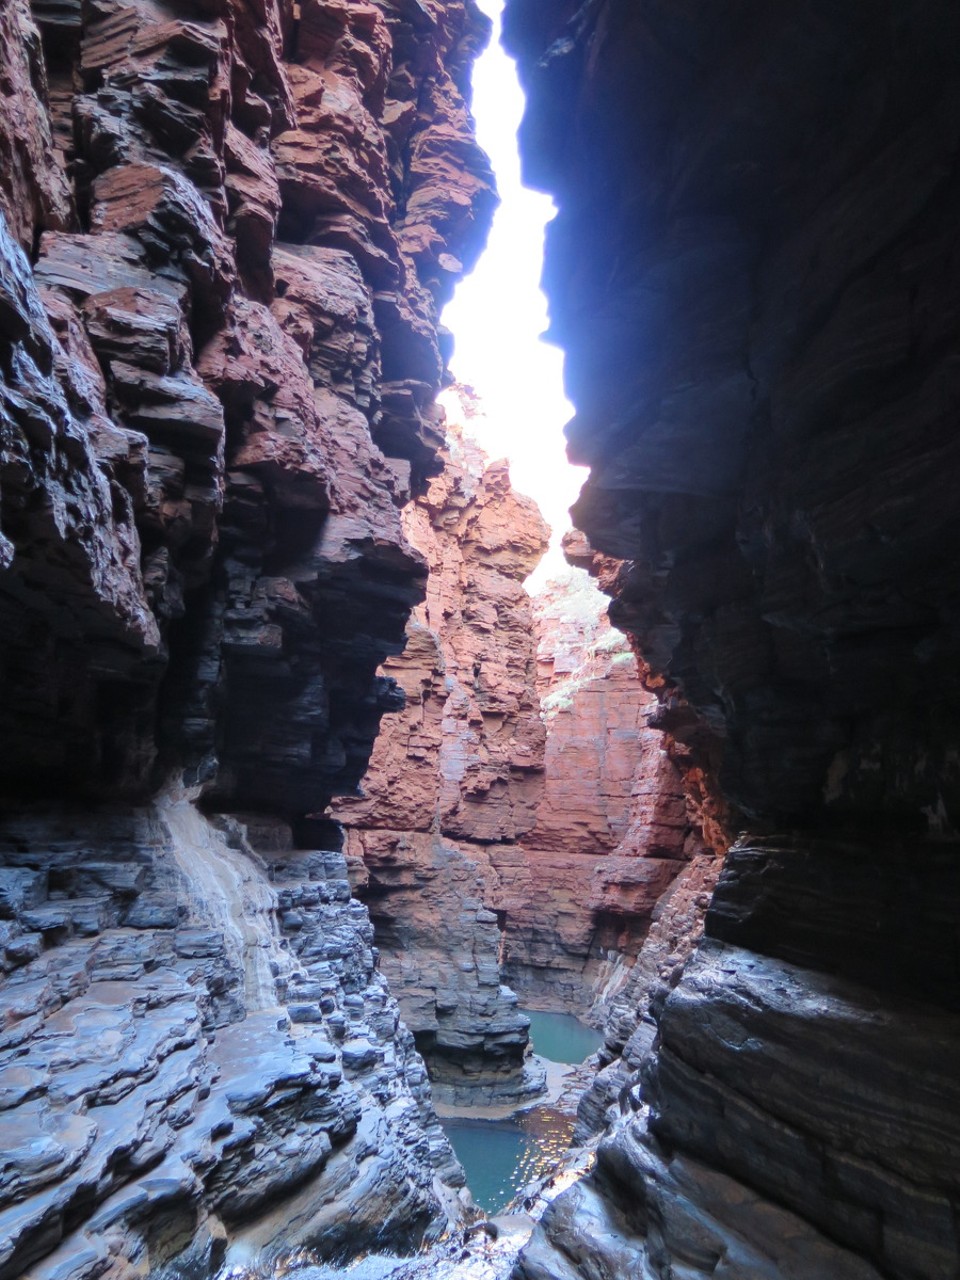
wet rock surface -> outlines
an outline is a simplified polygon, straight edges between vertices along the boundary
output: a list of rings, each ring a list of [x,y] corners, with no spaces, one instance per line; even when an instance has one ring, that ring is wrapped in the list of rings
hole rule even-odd
[[[879,24],[868,5],[805,8],[605,2],[580,6],[509,0],[505,23],[530,94],[522,141],[528,178],[556,195],[561,211],[550,229],[546,270],[554,336],[567,349],[567,385],[578,412],[569,429],[571,454],[592,469],[574,516],[598,552],[625,562],[611,583],[614,619],[632,634],[661,707],[655,721],[686,748],[745,828],[706,911],[705,938],[684,966],[667,967],[615,1017],[610,1042],[624,1044],[584,1122],[609,1124],[592,1174],[550,1210],[518,1264],[517,1276],[682,1275],[930,1277],[957,1273],[956,1188],[937,1137],[956,1126],[957,1103],[939,1071],[956,1058],[952,900],[957,855],[956,510],[956,379],[950,342],[960,281],[949,246],[956,217],[957,75],[943,51],[957,30],[949,5],[893,5]],[[712,884],[702,877],[684,914],[702,919]]]
[[[484,239],[496,195],[465,104],[469,68],[489,29],[471,0],[445,3],[123,0],[60,4],[14,0],[0,15],[0,759],[5,1177],[0,1272],[8,1277],[209,1276],[224,1260],[319,1243],[329,1253],[414,1245],[457,1217],[460,1173],[432,1113],[423,1064],[379,973],[368,915],[349,895],[344,863],[312,816],[361,777],[382,715],[402,697],[376,667],[401,647],[410,606],[423,597],[427,564],[404,537],[399,508],[441,465],[439,308]]]
[[[8,820],[3,843],[4,1022],[0,1074],[4,1106],[5,1164],[1,1274],[7,1276],[210,1275],[226,1258],[275,1255],[303,1244],[341,1254],[387,1242],[413,1244],[439,1231],[447,1216],[434,1187],[462,1179],[433,1113],[423,1064],[381,975],[367,912],[351,898],[342,855],[286,848],[283,828],[271,830],[271,851],[258,856],[235,819],[211,826],[181,787],[170,787],[149,809],[33,814]]]

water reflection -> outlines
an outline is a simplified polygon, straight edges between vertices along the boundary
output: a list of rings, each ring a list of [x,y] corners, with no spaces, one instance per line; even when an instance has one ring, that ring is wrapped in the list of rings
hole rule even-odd
[[[392,1255],[368,1255],[348,1264],[340,1265],[311,1265],[297,1266],[287,1273],[289,1280],[350,1280],[386,1280],[402,1269],[410,1266],[410,1259]]]
[[[579,1020],[574,1015],[530,1010],[522,1010],[530,1020],[529,1035],[536,1053],[552,1062],[564,1064],[577,1064],[596,1051],[603,1042],[602,1034]]]
[[[469,1188],[477,1205],[489,1214],[500,1214],[532,1183],[549,1175],[569,1147],[575,1118],[549,1105],[541,1105],[505,1119],[484,1119],[460,1117],[442,1118],[441,1123],[465,1171]],[[566,1065],[579,1063],[599,1046],[603,1037],[571,1015],[525,1011],[531,1020],[531,1037],[536,1053],[554,1063]]]
[[[447,1117],[441,1123],[465,1171],[469,1188],[477,1205],[490,1214],[500,1213],[533,1181],[547,1176],[569,1146],[575,1119],[546,1106],[532,1108],[516,1118],[501,1120],[481,1120]]]

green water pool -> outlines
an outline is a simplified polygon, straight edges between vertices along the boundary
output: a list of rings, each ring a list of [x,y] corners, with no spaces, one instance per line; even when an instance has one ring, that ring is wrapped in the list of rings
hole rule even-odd
[[[441,1123],[467,1175],[467,1182],[475,1202],[489,1214],[499,1213],[532,1181],[549,1173],[569,1144],[574,1124],[574,1118],[562,1115],[546,1107],[539,1107],[527,1112],[517,1120],[490,1121],[455,1118],[444,1119]]]
[[[530,1021],[530,1038],[533,1044],[534,1052],[550,1061],[563,1064],[578,1064],[602,1045],[603,1037],[599,1032],[581,1022],[573,1015],[523,1010]]]
[[[508,1120],[480,1120],[455,1117],[445,1118],[440,1121],[466,1173],[468,1185],[476,1203],[489,1214],[499,1214],[531,1182],[549,1173],[569,1144],[574,1126],[573,1118],[559,1113],[547,1106],[539,1106]],[[524,1010],[531,1021],[531,1040],[538,1055],[556,1063],[577,1064],[593,1052],[603,1042],[600,1034],[570,1015]]]

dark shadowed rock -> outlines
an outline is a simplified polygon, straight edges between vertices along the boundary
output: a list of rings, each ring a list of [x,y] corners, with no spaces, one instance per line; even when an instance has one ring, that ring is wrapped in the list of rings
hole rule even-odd
[[[958,1271],[957,1190],[947,1150],[958,1112],[946,1072],[957,1056],[953,902],[960,807],[956,488],[960,467],[954,423],[960,394],[953,349],[960,281],[952,245],[960,192],[954,177],[960,131],[960,80],[947,50],[956,41],[958,14],[946,3],[874,7],[600,2],[581,6],[508,0],[506,30],[530,94],[522,135],[527,176],[558,199],[545,265],[553,337],[566,348],[566,382],[577,413],[568,430],[571,456],[592,468],[573,515],[597,551],[627,562],[611,582],[613,620],[631,633],[662,706],[656,718],[733,806],[733,827],[745,826],[706,914],[706,938],[682,971],[632,992],[635,1022],[621,1000],[609,1037],[624,1050],[591,1092],[586,1123],[611,1122],[588,1185],[557,1202],[517,1274],[592,1277],[607,1270],[656,1275],[947,1277]]]

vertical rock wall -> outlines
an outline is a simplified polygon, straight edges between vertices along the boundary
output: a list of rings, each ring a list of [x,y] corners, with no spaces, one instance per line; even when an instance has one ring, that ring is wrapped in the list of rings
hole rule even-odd
[[[516,997],[501,979],[502,925],[494,909],[487,849],[492,842],[517,840],[534,825],[542,783],[544,736],[537,696],[532,608],[522,584],[546,549],[547,529],[533,502],[512,492],[505,462],[489,463],[474,445],[451,430],[445,470],[403,514],[408,535],[430,563],[427,599],[415,612],[405,653],[385,665],[406,692],[407,710],[387,722],[375,748],[361,798],[340,800],[333,813],[344,823],[359,894],[371,909],[387,974],[428,1061],[438,1099],[465,1105],[514,1104],[539,1092],[543,1081],[524,1064],[528,1020],[516,1010]]]
[[[444,374],[437,311],[481,245],[496,196],[463,99],[470,65],[489,28],[471,0],[353,1],[141,0],[9,1],[0,12],[0,788],[4,812],[0,868],[5,1179],[0,1204],[0,1276],[208,1276],[220,1263],[311,1244],[332,1252],[414,1244],[455,1217],[458,1168],[434,1120],[422,1064],[380,974],[367,913],[349,897],[345,865],[311,816],[362,775],[382,712],[402,700],[376,666],[401,648],[409,608],[423,596],[427,563],[403,535],[399,507],[441,467],[435,394]]]
[[[598,1017],[632,966],[656,905],[695,848],[680,773],[664,748],[663,736],[647,724],[657,701],[638,682],[636,660],[625,637],[606,622],[604,598],[583,571],[573,569],[544,588],[534,601],[538,648],[538,685],[546,732],[543,791],[534,823],[515,850],[499,845],[488,852],[497,877],[494,903],[505,914],[504,972],[532,1006]]]
[[[7,785],[36,786],[40,776],[79,792],[147,791],[159,760],[185,760],[205,778],[217,760],[216,804],[242,801],[292,814],[320,808],[332,790],[355,783],[390,692],[372,677],[376,662],[401,644],[407,609],[422,592],[424,565],[402,538],[397,507],[436,463],[439,436],[432,401],[443,371],[435,333],[437,309],[462,267],[478,250],[494,195],[457,86],[483,27],[462,5],[434,6],[411,24],[390,4],[270,6],[260,15],[224,4],[196,16],[160,5],[114,4],[66,15],[38,6],[36,28],[22,3],[21,24],[34,37],[6,46],[13,60],[32,49],[41,94],[43,57],[72,92],[50,99],[67,167],[58,166],[43,101],[34,96],[22,169],[38,151],[74,201],[26,229],[17,190],[7,190],[4,208],[28,249],[40,237],[34,278],[12,242],[7,245],[10,410],[3,477],[3,528],[13,556],[4,580],[5,681],[16,694],[4,700]]]
[[[691,857],[711,865],[679,762],[667,752],[664,735],[647,724],[658,702],[637,680],[637,661],[626,639],[603,618],[603,597],[583,571],[572,570],[531,601],[519,585],[544,550],[544,528],[531,503],[512,492],[502,463],[490,465],[469,440],[454,432],[445,471],[404,514],[405,530],[431,564],[427,602],[416,611],[405,652],[384,666],[406,692],[405,712],[385,722],[360,798],[337,802],[358,889],[376,921],[385,970],[426,1055],[439,1098],[463,1104],[506,1103],[528,1095],[534,1082],[521,1074],[525,1030],[507,982],[528,1006],[599,1017],[626,981],[662,898]],[[620,1057],[623,1033],[608,1048],[607,1059]]]
[[[956,319],[960,280],[953,244],[958,207],[957,11],[946,2],[786,6],[605,0],[580,6],[508,0],[506,26],[531,96],[522,135],[528,177],[557,196],[546,267],[554,336],[567,348],[566,379],[578,413],[568,429],[572,456],[592,469],[574,516],[598,551],[623,559],[613,616],[633,635],[663,704],[657,720],[708,764],[746,833],[730,852],[706,914],[705,935],[690,960],[654,993],[630,1045],[614,1116],[589,1179],[555,1202],[517,1269],[527,1279],[602,1275],[927,1278],[958,1274],[955,1081],[960,1055],[956,1002],[958,814],[957,408]]]

